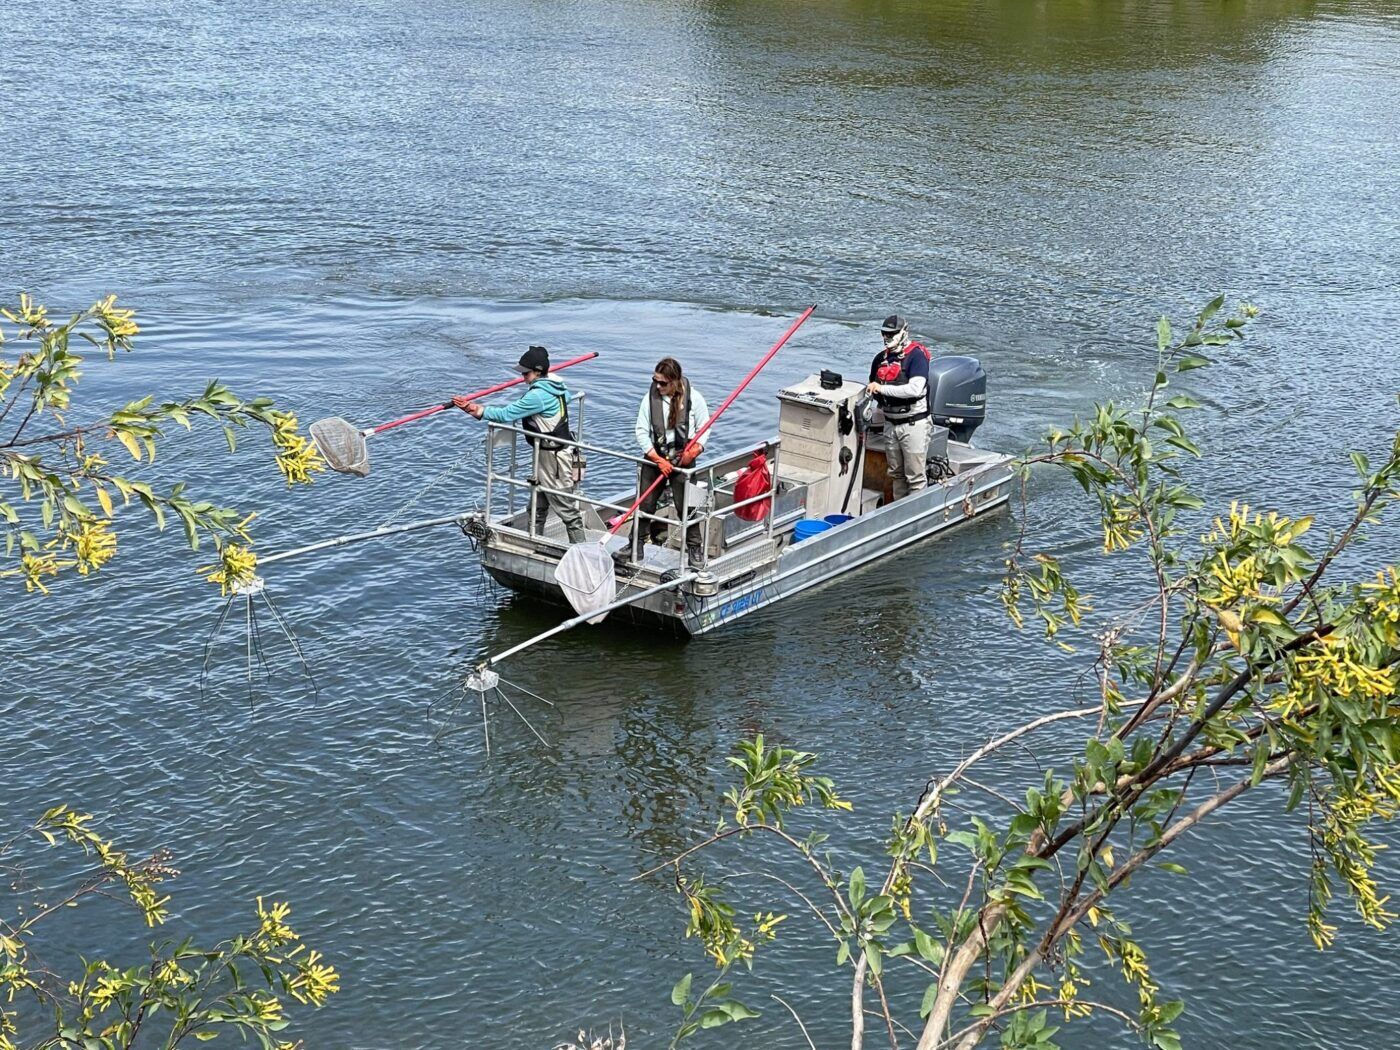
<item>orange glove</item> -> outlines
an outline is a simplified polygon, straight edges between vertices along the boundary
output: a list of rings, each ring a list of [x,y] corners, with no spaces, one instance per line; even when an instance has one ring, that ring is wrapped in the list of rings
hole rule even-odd
[[[674,465],[667,459],[654,450],[652,450],[647,453],[648,458],[657,468],[661,473],[663,477],[669,477],[674,469]]]
[[[689,445],[680,455],[678,465],[683,468],[689,468],[695,463],[702,449],[697,446]]]
[[[452,398],[452,404],[459,409],[467,412],[471,403],[470,399],[462,395],[457,395]]]

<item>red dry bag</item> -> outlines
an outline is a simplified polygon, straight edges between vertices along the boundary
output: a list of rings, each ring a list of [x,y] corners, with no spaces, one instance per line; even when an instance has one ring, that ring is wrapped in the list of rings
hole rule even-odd
[[[762,495],[771,489],[772,479],[765,453],[761,452],[754,456],[746,468],[736,480],[734,488],[734,502],[738,503]],[[738,508],[734,512],[737,516],[747,521],[756,522],[765,519],[770,511],[771,499],[763,499]]]

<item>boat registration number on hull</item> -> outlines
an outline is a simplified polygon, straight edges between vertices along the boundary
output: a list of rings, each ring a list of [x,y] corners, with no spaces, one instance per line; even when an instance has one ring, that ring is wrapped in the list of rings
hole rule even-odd
[[[730,600],[714,608],[705,610],[699,617],[701,629],[708,629],[722,622],[733,618],[763,603],[768,596],[768,585],[761,585],[753,591]]]

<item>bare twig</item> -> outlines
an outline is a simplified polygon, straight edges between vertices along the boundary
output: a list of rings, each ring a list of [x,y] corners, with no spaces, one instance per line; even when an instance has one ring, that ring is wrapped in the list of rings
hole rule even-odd
[[[770,997],[785,1007],[793,1017],[799,1027],[806,1042],[810,1050],[817,1050],[812,1040],[805,1025],[796,1011],[788,1002],[775,994],[770,993]]]

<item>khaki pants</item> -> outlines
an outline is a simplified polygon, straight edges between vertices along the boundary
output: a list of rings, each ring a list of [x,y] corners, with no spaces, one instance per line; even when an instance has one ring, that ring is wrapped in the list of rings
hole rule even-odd
[[[561,495],[537,492],[535,496],[534,533],[542,533],[546,523],[548,511],[552,508],[564,524],[570,544],[580,542],[586,537],[578,501]],[[576,450],[567,447],[554,450],[542,447],[538,453],[536,479],[539,484],[550,489],[565,491],[575,491],[574,471]]]
[[[889,475],[893,484],[893,495],[896,500],[925,488],[927,484],[926,461],[931,434],[931,420],[927,417],[911,423],[896,423],[886,420],[885,427],[885,448]]]

